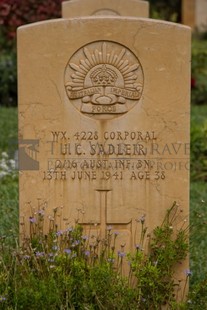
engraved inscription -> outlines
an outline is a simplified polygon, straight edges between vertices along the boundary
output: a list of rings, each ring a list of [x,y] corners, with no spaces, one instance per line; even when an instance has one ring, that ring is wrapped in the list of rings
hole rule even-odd
[[[136,56],[127,48],[115,42],[103,41],[99,41],[88,44],[77,51],[70,59],[65,71],[65,86],[68,97],[75,107],[82,113],[90,117],[97,119],[110,119],[127,113],[140,100],[143,89],[143,71],[140,63]]]
[[[155,131],[135,131],[122,130],[112,131],[104,130],[100,132],[96,130],[86,131],[73,131],[69,132],[64,130],[58,131],[55,130],[50,132],[50,138],[47,142],[48,147],[47,151],[50,156],[48,159],[46,169],[43,173],[43,179],[47,181],[65,181],[69,180],[95,183],[100,181],[105,183],[116,182],[122,182],[122,180],[126,180],[130,182],[143,182],[147,181],[154,182],[162,182],[168,178],[168,172],[170,171],[175,173],[180,170],[189,170],[189,151],[190,153],[189,143],[182,143],[178,141],[173,143],[169,143],[159,142],[159,133]]]

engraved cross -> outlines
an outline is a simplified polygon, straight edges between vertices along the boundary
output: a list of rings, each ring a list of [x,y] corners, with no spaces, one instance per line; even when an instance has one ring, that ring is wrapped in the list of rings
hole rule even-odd
[[[102,239],[106,237],[106,231],[107,225],[111,225],[113,230],[116,227],[117,230],[125,230],[128,228],[132,236],[132,220],[126,223],[116,223],[112,222],[109,223],[107,219],[108,195],[108,193],[112,190],[106,189],[96,189],[96,193],[97,191],[99,193],[100,209],[100,221],[101,222],[97,223],[97,227],[100,231],[100,238]],[[79,224],[83,225],[86,229],[88,228],[92,228],[90,223],[85,223],[83,222]],[[130,240],[130,244],[131,242],[133,240]]]

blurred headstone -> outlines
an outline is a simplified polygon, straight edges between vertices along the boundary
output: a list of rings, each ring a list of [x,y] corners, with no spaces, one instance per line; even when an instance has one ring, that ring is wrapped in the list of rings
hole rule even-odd
[[[150,16],[149,15],[149,4],[147,1],[131,0],[125,1],[127,0],[73,0],[69,1],[62,2],[62,17],[65,18],[77,17],[86,16],[91,16],[93,15],[98,16],[102,15],[123,16],[146,17]]]
[[[207,30],[207,0],[182,0],[182,20],[183,24],[190,26],[193,30],[197,30],[202,32],[206,32]]]

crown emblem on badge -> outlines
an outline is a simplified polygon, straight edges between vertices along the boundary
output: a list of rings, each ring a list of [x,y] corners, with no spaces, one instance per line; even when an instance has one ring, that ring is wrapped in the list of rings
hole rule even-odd
[[[114,85],[116,80],[117,80],[117,74],[112,70],[105,65],[102,65],[102,67],[95,70],[91,73],[90,77],[92,82],[94,86],[105,86],[109,85],[112,86]]]
[[[113,115],[126,113],[130,107],[128,103],[132,102],[134,106],[134,100],[138,100],[140,99],[143,87],[143,74],[141,66],[138,60],[134,54],[126,48],[119,44],[114,42],[105,42],[101,41],[91,43],[77,51],[71,58],[66,69],[65,78],[65,85],[67,94],[70,100],[77,102],[78,99],[81,104],[80,109],[81,113],[104,115],[114,114]]]
[[[90,84],[88,80],[88,75],[93,83],[93,84],[105,86],[114,84],[118,77],[121,78],[123,86],[127,89],[136,89],[140,87],[136,83],[137,75],[133,73],[140,67],[138,63],[130,65],[129,61],[126,59],[124,60],[123,58],[126,52],[125,48],[122,49],[118,55],[113,52],[109,53],[107,51],[107,45],[104,41],[101,51],[96,49],[91,55],[90,51],[85,47],[83,50],[85,58],[80,60],[78,65],[74,63],[70,62],[69,65],[75,72],[72,76],[71,74],[72,82],[68,83],[69,89],[74,90],[78,90],[82,89]]]

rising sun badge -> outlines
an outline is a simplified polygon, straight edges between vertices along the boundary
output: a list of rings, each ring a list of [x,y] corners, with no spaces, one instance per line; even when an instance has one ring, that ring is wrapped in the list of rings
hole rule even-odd
[[[140,63],[137,57],[126,47],[115,42],[103,41],[97,41],[89,44],[81,48],[73,54],[66,67],[65,72],[65,86],[68,97],[74,106],[82,113],[90,117],[97,119],[111,119],[115,117],[120,116],[128,112],[141,98],[143,87],[143,71]]]

